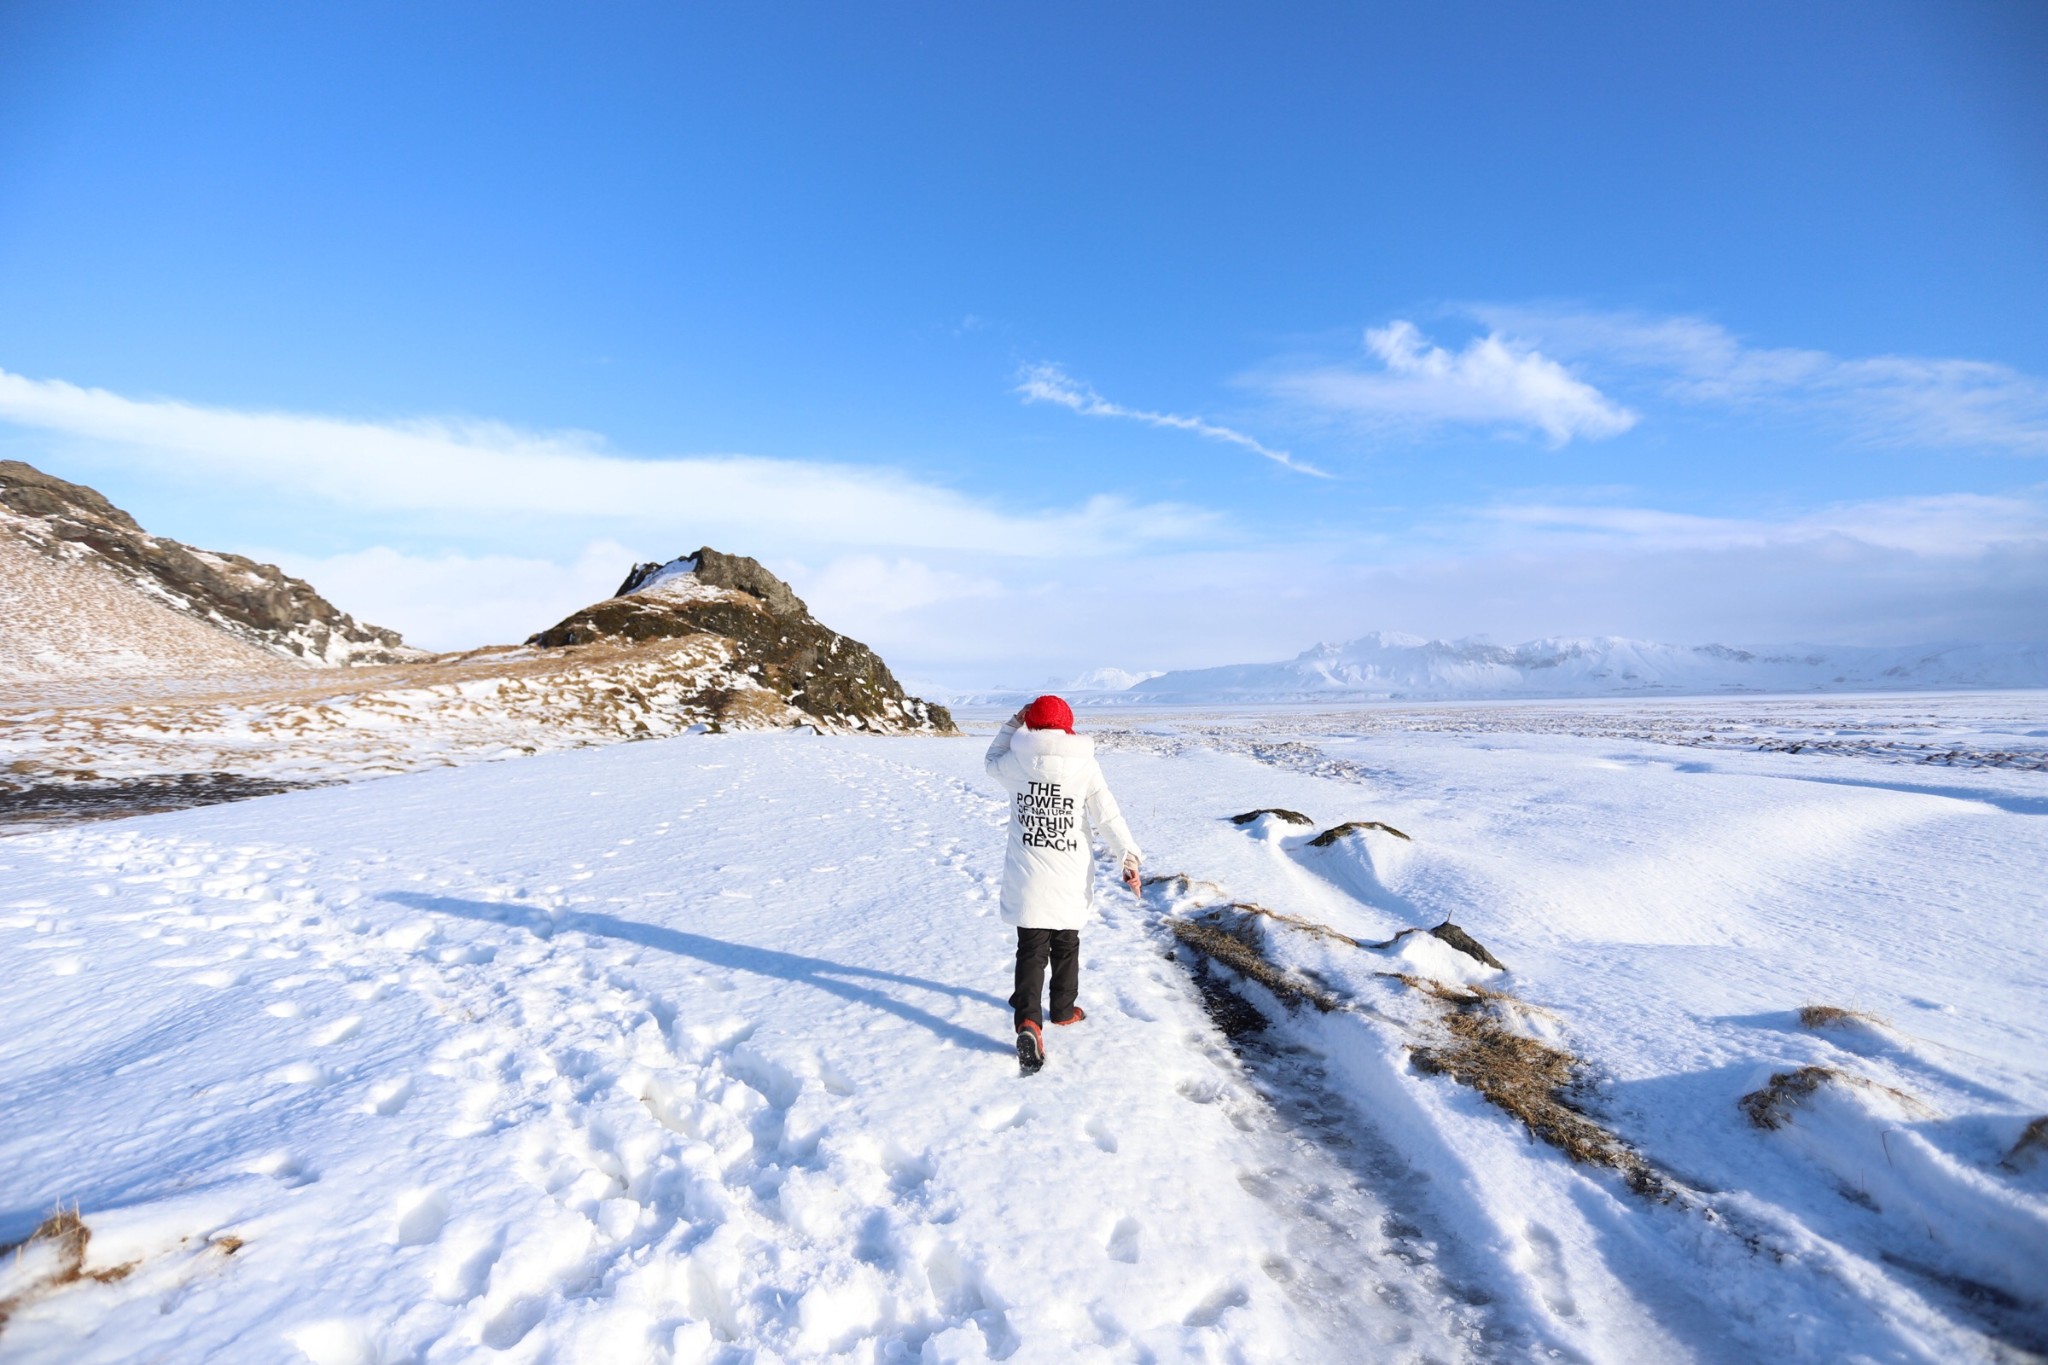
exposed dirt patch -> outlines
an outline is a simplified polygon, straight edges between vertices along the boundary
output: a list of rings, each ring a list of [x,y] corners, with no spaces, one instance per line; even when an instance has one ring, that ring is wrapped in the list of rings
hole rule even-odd
[[[1329,847],[1348,834],[1372,830],[1383,832],[1406,841],[1413,841],[1407,834],[1389,825],[1376,821],[1348,821],[1322,832],[1309,842],[1312,847]]]
[[[1314,823],[1311,818],[1299,812],[1283,808],[1261,808],[1229,817],[1232,824],[1243,826],[1250,823],[1262,816],[1270,815],[1286,823],[1308,827]]]

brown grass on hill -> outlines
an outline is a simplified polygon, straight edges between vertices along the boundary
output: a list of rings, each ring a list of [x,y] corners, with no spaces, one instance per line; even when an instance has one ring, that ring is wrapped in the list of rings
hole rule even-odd
[[[1616,1170],[1634,1192],[1665,1201],[1676,1193],[1628,1144],[1577,1110],[1567,1097],[1581,1063],[1569,1053],[1514,1032],[1505,1023],[1512,1012],[1542,1012],[1509,994],[1477,985],[1457,985],[1400,973],[1382,973],[1430,996],[1442,1005],[1446,1039],[1411,1049],[1416,1066],[1427,1073],[1446,1075],[1479,1091],[1483,1097],[1521,1121],[1533,1136],[1563,1151],[1572,1160]],[[1306,1002],[1327,1014],[1343,1003],[1331,991],[1271,961],[1266,952],[1262,926],[1269,923],[1354,947],[1385,949],[1416,929],[1406,930],[1385,944],[1366,944],[1317,922],[1284,914],[1250,902],[1235,902],[1189,917],[1168,916],[1165,925],[1184,946],[1265,987],[1290,1007]],[[1146,885],[1168,885],[1184,891],[1194,883],[1179,874],[1146,879]]]
[[[1579,1111],[1567,1097],[1582,1063],[1572,1053],[1517,1033],[1506,1026],[1506,1010],[1523,1007],[1512,995],[1476,986],[1450,986],[1440,982],[1403,976],[1402,980],[1446,1005],[1441,1018],[1449,1036],[1446,1041],[1411,1049],[1411,1059],[1424,1073],[1445,1075],[1478,1091],[1483,1098],[1522,1122],[1531,1135],[1564,1153],[1571,1161],[1617,1170],[1634,1193],[1663,1200],[1675,1193],[1666,1181],[1620,1138]]]
[[[1776,1130],[1789,1122],[1791,1111],[1816,1092],[1824,1084],[1843,1079],[1846,1074],[1832,1067],[1806,1066],[1790,1071],[1773,1074],[1765,1086],[1742,1097],[1738,1102],[1755,1126],[1767,1130]]]
[[[83,1269],[91,1232],[75,1208],[61,1209],[35,1228],[25,1240],[0,1247],[0,1255],[12,1254],[19,1258],[38,1244],[50,1244],[56,1253],[56,1267],[0,1301],[0,1329],[27,1302],[53,1290],[84,1280],[105,1284],[122,1280],[136,1267],[133,1262],[89,1272]]]
[[[11,1317],[32,1302],[64,1288],[81,1283],[114,1284],[126,1279],[142,1262],[132,1261],[89,1271],[84,1267],[93,1232],[75,1206],[60,1208],[20,1241],[0,1245],[0,1257],[13,1256],[16,1260],[39,1253],[45,1246],[51,1251],[54,1265],[0,1300],[0,1332],[4,1330]],[[205,1247],[231,1257],[245,1245],[243,1239],[228,1233],[208,1239]]]
[[[1269,961],[1255,932],[1243,917],[1232,923],[1217,911],[1199,918],[1171,917],[1166,923],[1177,939],[1190,948],[1263,985],[1289,1007],[1305,1002],[1326,1013],[1337,1008],[1338,1002],[1329,992]]]
[[[1377,830],[1412,843],[1411,837],[1391,826],[1377,821],[1348,821],[1323,832],[1309,842],[1312,847],[1329,847],[1347,834],[1369,830]]]
[[[1311,818],[1297,811],[1284,808],[1260,808],[1229,817],[1231,823],[1238,825],[1247,825],[1261,816],[1270,815],[1286,823],[1307,826],[1314,823]]]
[[[2033,1164],[2044,1154],[2048,1154],[2048,1115],[2031,1120],[2000,1163],[2008,1169],[2017,1171]]]
[[[1924,1114],[1932,1112],[1921,1102],[1903,1091],[1836,1068],[1823,1066],[1806,1066],[1773,1074],[1765,1086],[1742,1097],[1738,1102],[1756,1127],[1771,1130],[1781,1128],[1790,1121],[1792,1112],[1825,1085],[1836,1084],[1883,1092],[1910,1110]]]
[[[1862,1011],[1828,1005],[1808,1004],[1798,1010],[1799,1023],[1806,1028],[1816,1030],[1859,1024],[1878,1024],[1882,1022],[1877,1017]]]

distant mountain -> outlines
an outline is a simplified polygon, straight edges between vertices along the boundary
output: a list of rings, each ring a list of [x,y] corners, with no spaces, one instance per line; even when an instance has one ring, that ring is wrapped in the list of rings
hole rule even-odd
[[[203,550],[144,531],[133,518],[91,488],[58,479],[20,461],[0,461],[0,555],[8,571],[0,600],[9,639],[0,649],[0,670],[13,676],[156,675],[185,668],[264,672],[278,661],[307,665],[385,664],[425,658],[425,652],[406,647],[397,632],[362,623],[336,608],[305,582],[238,555]]]
[[[1106,691],[1122,691],[1161,675],[1158,671],[1136,672],[1114,667],[1105,667],[1095,669],[1081,675],[1065,685],[1063,690],[1081,693],[1090,693]]]
[[[1790,646],[1735,648],[1717,644],[1686,646],[1611,637],[1546,639],[1505,647],[1474,640],[1447,641],[1377,632],[1347,643],[1318,645],[1289,661],[1168,672],[1137,683],[1114,697],[1127,702],[1355,699],[1421,700],[1595,697],[1621,695],[1920,690],[2048,687],[2048,645],[1941,645],[1896,647]]]

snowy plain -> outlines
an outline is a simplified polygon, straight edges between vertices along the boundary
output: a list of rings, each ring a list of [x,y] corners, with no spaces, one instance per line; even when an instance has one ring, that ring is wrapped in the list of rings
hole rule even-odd
[[[0,1049],[0,1244],[30,1239],[0,1269],[0,1360],[620,1361],[917,1360],[2027,1360],[2048,1352],[2048,1143],[2023,1136],[2048,1109],[2048,694],[1083,714],[1155,875],[1143,903],[1102,881],[1100,923],[1083,936],[1082,1025],[1052,1030],[1047,1070],[1021,1079],[1008,1045],[1009,932],[995,916],[1005,807],[979,770],[984,739],[692,735],[440,771],[0,839],[0,933],[13,1005]],[[1654,1192],[1568,1159],[1458,1080],[1413,1065],[1447,1018],[1426,985],[1485,989],[1514,1026],[1579,1059],[1578,1106],[1655,1172]],[[1270,956],[1337,1006],[1296,1008],[1176,946],[1170,922],[1248,903],[1348,937],[1271,921]],[[1741,1101],[1808,1067],[1825,1074],[1763,1129]],[[1450,917],[1507,964],[1498,972],[1424,934],[1373,944]],[[1315,830],[1369,819],[1406,834],[1364,828],[1315,848]],[[1227,818],[1263,806],[1302,812],[1312,824]],[[1853,1011],[1809,1028],[1802,1005]]]

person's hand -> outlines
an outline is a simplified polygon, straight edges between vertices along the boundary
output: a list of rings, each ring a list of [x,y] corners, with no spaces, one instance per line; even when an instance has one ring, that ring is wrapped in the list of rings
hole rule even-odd
[[[1142,883],[1139,864],[1136,859],[1127,859],[1124,864],[1122,881],[1132,891],[1133,895],[1142,899]]]
[[[1025,713],[1025,709],[1020,707],[1009,720],[1008,724],[1020,728],[1024,727]]]

